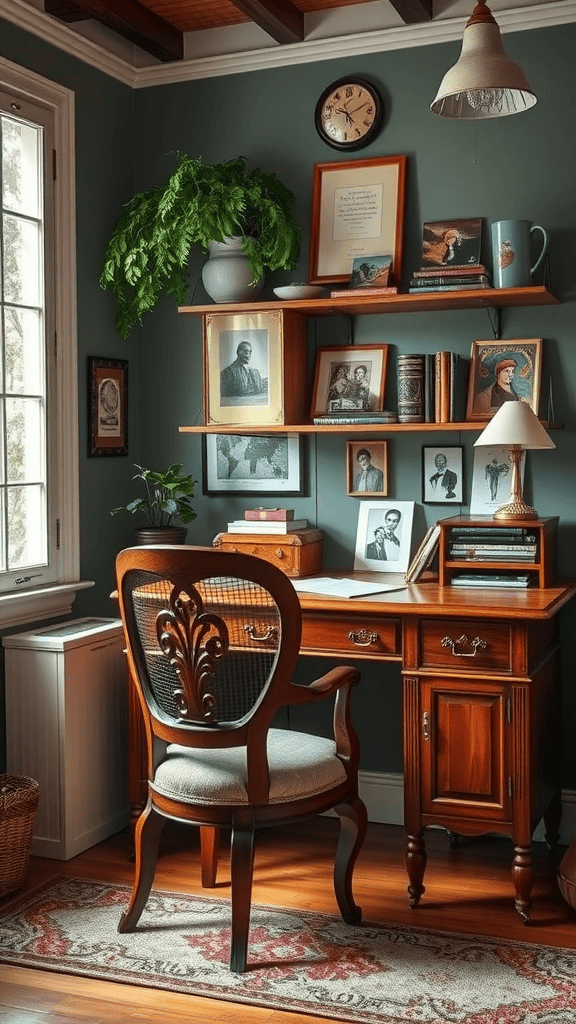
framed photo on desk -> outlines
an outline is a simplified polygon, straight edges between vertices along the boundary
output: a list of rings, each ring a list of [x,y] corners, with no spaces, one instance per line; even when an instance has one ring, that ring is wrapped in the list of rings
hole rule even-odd
[[[361,501],[359,511],[354,566],[354,570],[365,570],[396,573],[406,573],[410,558],[413,519],[415,503],[411,502],[387,500],[389,501]]]

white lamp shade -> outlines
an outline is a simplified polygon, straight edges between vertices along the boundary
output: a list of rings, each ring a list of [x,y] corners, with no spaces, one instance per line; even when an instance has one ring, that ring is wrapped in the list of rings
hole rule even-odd
[[[510,448],[514,446],[523,450],[554,449],[556,445],[542,426],[539,420],[528,403],[523,401],[506,401],[495,414],[474,444],[475,446]]]
[[[477,5],[464,31],[461,55],[457,63],[446,73],[431,107],[433,113],[450,118],[491,118],[520,112],[533,106],[537,101],[521,67],[507,56],[504,50],[498,26],[485,2],[481,0]]]

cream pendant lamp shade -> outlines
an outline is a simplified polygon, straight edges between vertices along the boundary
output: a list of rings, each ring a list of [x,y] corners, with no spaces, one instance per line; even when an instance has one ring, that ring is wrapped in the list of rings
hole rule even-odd
[[[457,63],[446,73],[430,109],[439,116],[458,119],[487,119],[516,113],[531,108],[537,101],[520,66],[509,58],[504,51],[499,28],[484,0],[479,0],[465,28],[461,54]]]

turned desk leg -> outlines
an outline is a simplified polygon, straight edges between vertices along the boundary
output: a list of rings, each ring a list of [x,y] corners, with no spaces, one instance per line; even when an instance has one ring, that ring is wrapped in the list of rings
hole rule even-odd
[[[408,892],[409,896],[409,903],[411,908],[416,908],[425,889],[423,882],[427,861],[423,829],[414,835],[409,834],[405,857],[405,864],[409,880]]]
[[[525,846],[515,845],[512,866],[512,879],[514,884],[516,896],[515,901],[515,908],[522,918],[525,924],[529,924],[531,904],[531,894],[534,881],[534,876],[532,860],[532,845]]]

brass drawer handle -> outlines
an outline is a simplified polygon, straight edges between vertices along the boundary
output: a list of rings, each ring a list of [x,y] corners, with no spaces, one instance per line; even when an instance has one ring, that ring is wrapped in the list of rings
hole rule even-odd
[[[373,643],[377,642],[379,638],[378,634],[367,630],[363,628],[357,632],[351,630],[348,634],[348,639],[358,646],[368,646]]]
[[[475,657],[478,650],[483,650],[487,648],[487,642],[484,638],[476,637],[469,641],[467,635],[463,634],[461,637],[455,640],[448,636],[444,637],[441,642],[441,647],[450,647],[453,657]],[[471,647],[472,651],[468,653],[456,650],[456,646],[467,645]]]
[[[258,635],[255,627],[251,624],[245,624],[243,628],[245,633],[254,641],[264,642],[272,640],[277,640],[279,635],[279,629],[275,626],[269,626],[265,634]]]
[[[276,549],[276,555],[278,559],[284,559],[286,556],[284,550],[280,548]]]
[[[425,741],[430,741],[430,713],[426,710],[423,714],[422,724],[423,728],[423,737]]]

